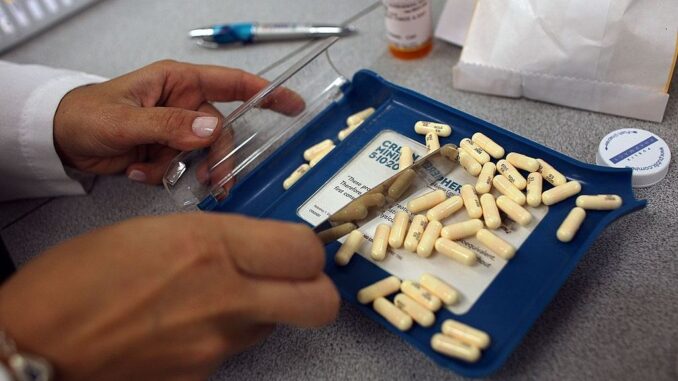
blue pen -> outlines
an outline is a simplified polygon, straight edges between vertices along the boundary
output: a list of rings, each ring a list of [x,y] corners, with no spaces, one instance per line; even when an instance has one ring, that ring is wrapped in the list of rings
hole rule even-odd
[[[204,43],[220,45],[239,43],[247,43],[267,41],[320,38],[332,36],[344,36],[354,32],[355,28],[351,26],[310,24],[300,23],[236,23],[232,24],[224,24],[195,29],[189,32],[189,36],[194,39],[199,43]]]

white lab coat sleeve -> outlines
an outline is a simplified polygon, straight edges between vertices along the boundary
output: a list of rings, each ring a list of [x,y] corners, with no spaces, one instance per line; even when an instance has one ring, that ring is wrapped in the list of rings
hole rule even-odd
[[[78,72],[35,65],[21,65],[0,61],[0,201],[27,198],[85,194],[82,184],[68,176],[55,148],[53,137],[53,121],[56,110],[61,100],[70,90],[83,85],[101,82],[106,78]]]

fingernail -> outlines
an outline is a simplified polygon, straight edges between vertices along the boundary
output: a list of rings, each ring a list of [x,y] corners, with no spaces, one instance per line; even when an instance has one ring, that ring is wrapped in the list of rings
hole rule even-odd
[[[128,175],[128,178],[133,181],[141,182],[145,182],[146,180],[146,176],[144,172],[137,170],[131,170]]]
[[[210,117],[206,116],[204,117],[198,117],[194,120],[192,125],[192,129],[195,135],[199,137],[204,138],[211,136],[217,126],[218,121],[218,117]]]

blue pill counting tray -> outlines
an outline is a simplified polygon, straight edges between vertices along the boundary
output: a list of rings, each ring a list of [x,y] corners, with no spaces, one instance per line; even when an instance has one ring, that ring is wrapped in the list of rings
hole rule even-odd
[[[376,262],[369,257],[369,241],[377,224],[390,219],[389,211],[359,227],[368,239],[346,267],[338,267],[332,259],[341,242],[326,245],[326,273],[333,279],[343,298],[442,366],[465,376],[480,377],[496,371],[506,360],[553,297],[598,235],[612,221],[645,205],[645,201],[635,200],[631,186],[631,170],[607,168],[583,163],[446,105],[390,83],[371,71],[361,70],[349,81],[337,72],[326,50],[335,42],[331,38],[311,47],[307,55],[287,70],[256,97],[230,115],[219,139],[210,149],[180,154],[168,169],[163,183],[181,205],[195,205],[204,210],[307,223],[314,226],[357,196],[396,173],[400,147],[408,144],[418,156],[426,152],[423,136],[414,133],[413,125],[420,120],[441,122],[452,126],[452,135],[440,139],[441,144],[454,143],[481,132],[500,144],[505,150],[543,159],[570,179],[579,181],[582,186],[581,194],[617,194],[623,198],[622,207],[611,211],[590,211],[572,242],[562,243],[556,239],[556,230],[575,204],[575,196],[548,207],[528,208],[534,219],[525,228],[507,220],[495,233],[510,242],[518,249],[514,257],[507,261],[486,250],[473,237],[462,243],[476,252],[480,262],[471,268],[438,254],[425,259],[402,249],[391,250],[384,261]],[[418,280],[423,273],[433,273],[457,288],[462,296],[460,303],[437,311],[435,324],[428,328],[415,325],[405,333],[399,331],[375,312],[370,305],[362,305],[355,299],[358,290],[392,274],[404,279]],[[442,323],[449,317],[489,333],[492,342],[477,362],[469,363],[439,354],[431,349],[431,336],[440,332]],[[305,161],[302,155],[305,149],[325,139],[332,139],[337,146],[288,190],[283,190],[283,180]],[[436,188],[443,189],[450,195],[458,193],[462,184],[476,181],[458,167],[450,175],[413,196]],[[371,106],[377,110],[343,141],[337,140],[337,133],[346,127],[346,117]],[[299,100],[283,96],[285,89],[296,91],[306,106],[300,111]],[[468,219],[465,211],[461,210],[446,223]],[[544,181],[544,191],[552,187]]]

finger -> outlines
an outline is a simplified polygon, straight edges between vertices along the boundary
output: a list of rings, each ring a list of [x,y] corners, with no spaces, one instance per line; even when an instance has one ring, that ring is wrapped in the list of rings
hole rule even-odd
[[[264,323],[280,323],[303,327],[316,327],[328,324],[336,318],[339,308],[339,295],[333,283],[326,275],[322,275],[312,280],[304,281],[279,281],[264,279],[249,279],[248,289],[252,291],[251,303],[249,312],[254,320]]]
[[[180,151],[167,147],[162,146],[152,152],[149,152],[150,161],[146,162],[137,162],[128,166],[126,173],[130,180],[156,185],[161,183],[165,172],[169,164]]]
[[[309,279],[317,277],[322,272],[324,265],[324,247],[311,229],[304,225],[267,220],[260,220],[238,216],[231,216],[225,217],[218,216],[214,225],[218,227],[221,240],[228,253],[241,273],[248,275],[282,279]]]
[[[232,321],[224,321],[223,323],[227,332],[224,333],[225,338],[228,342],[228,346],[229,350],[223,355],[230,356],[239,353],[253,346],[262,341],[274,331],[276,325],[270,324],[256,324],[256,325],[243,328],[239,327],[237,330],[231,329]]]

